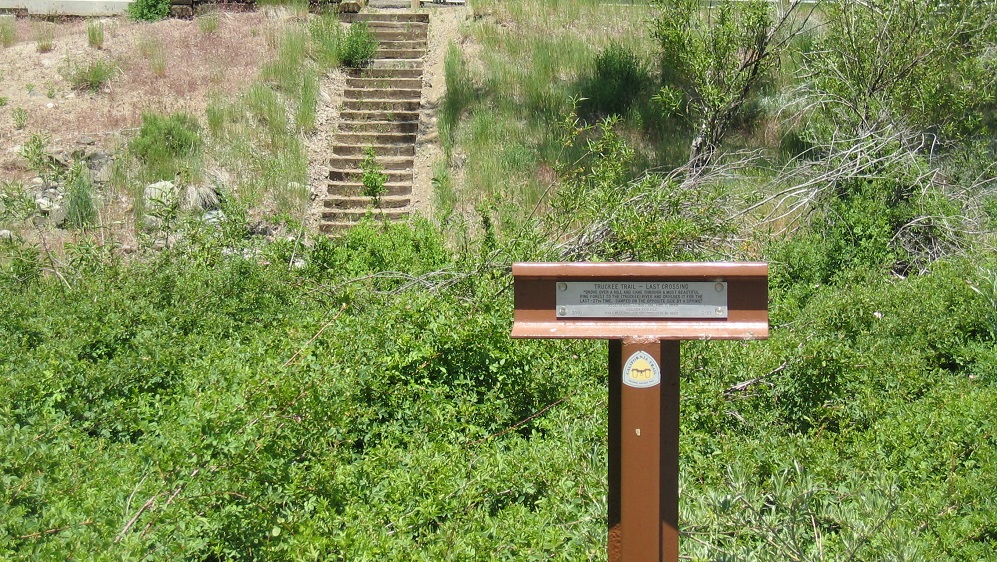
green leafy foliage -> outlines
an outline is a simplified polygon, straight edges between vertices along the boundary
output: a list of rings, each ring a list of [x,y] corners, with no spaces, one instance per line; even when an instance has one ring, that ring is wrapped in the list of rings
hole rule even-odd
[[[4,180],[0,182],[0,225],[8,225],[15,224],[29,217],[35,211],[35,205],[21,183],[13,180]]]
[[[25,128],[27,121],[28,116],[27,112],[24,108],[20,107],[16,107],[11,110],[11,118],[13,126],[17,130],[21,130]]]
[[[142,124],[136,137],[129,142],[128,149],[146,168],[151,179],[173,179],[177,173],[188,168],[192,159],[196,159],[200,154],[203,143],[200,124],[196,118],[188,114],[177,113],[166,116],[150,113],[143,115]]]
[[[369,65],[379,45],[377,40],[368,28],[366,22],[353,22],[340,42],[339,49],[339,58],[343,65],[352,68],[361,68]]]
[[[648,170],[642,147],[671,137],[640,136],[640,110],[593,124],[570,112],[570,95],[601,52],[560,35],[560,18],[616,17],[598,2],[482,2],[472,35],[487,46],[480,70],[462,56],[448,57],[448,81],[456,85],[449,120],[451,158],[433,170],[447,213],[441,224],[363,222],[337,238],[256,236],[244,208],[225,202],[218,227],[177,215],[173,242],[160,251],[144,247],[128,258],[84,232],[74,233],[60,254],[16,236],[0,241],[0,559],[303,560],[602,560],[606,551],[606,348],[596,341],[511,341],[512,294],[508,263],[523,260],[766,260],[770,265],[768,341],[683,341],[680,452],[682,557],[696,561],[989,560],[997,547],[997,424],[997,272],[991,231],[963,228],[992,197],[991,139],[951,137],[958,147],[908,149],[899,141],[845,158],[816,136],[805,158],[772,164],[769,144],[752,145],[755,161],[717,147],[715,175],[684,174],[682,168]],[[315,56],[312,27],[287,41],[287,65],[254,86],[234,108],[215,103],[207,116],[212,143],[237,139],[240,161],[267,194],[304,175],[294,99],[309,87],[293,65]],[[148,118],[129,149],[138,162],[196,160],[207,150],[195,118]],[[802,192],[810,199],[778,223],[759,220],[736,196],[764,199]],[[749,2],[714,29],[696,28],[725,53],[744,41],[736,15],[758,7]],[[39,174],[59,177],[41,136],[26,143],[24,155]],[[688,108],[699,93],[671,76],[673,106]],[[370,185],[383,187],[383,171],[372,161]],[[471,196],[472,178],[491,187]],[[462,152],[476,155],[451,170]]]
[[[170,15],[171,0],[135,0],[128,5],[128,13],[133,19],[143,21],[155,21],[163,19]]]
[[[638,100],[647,99],[648,90],[654,83],[649,66],[641,57],[625,44],[614,42],[603,48],[595,58],[595,67],[593,75],[582,87],[582,94],[585,99],[582,109],[591,113],[605,115],[625,115]]]
[[[376,160],[376,156],[372,147],[366,147],[364,151],[364,158],[360,164],[361,174],[362,192],[365,197],[371,198],[376,206],[380,207],[380,199],[386,192],[385,186],[388,176],[383,172],[383,168]]]
[[[945,4],[904,0],[895,2],[844,3],[828,5],[826,12],[827,21],[804,60],[810,78],[807,83],[817,113],[811,126],[819,129],[814,133],[824,137],[831,131],[869,130],[893,125],[941,135],[945,139],[976,133],[982,124],[982,116],[994,103],[992,62],[990,53],[997,29],[985,3],[974,0],[963,0]],[[857,39],[876,36],[876,44],[871,46]]]

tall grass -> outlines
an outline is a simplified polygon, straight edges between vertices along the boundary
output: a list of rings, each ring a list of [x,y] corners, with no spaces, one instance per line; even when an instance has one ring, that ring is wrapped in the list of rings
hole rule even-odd
[[[201,33],[207,34],[211,34],[216,32],[219,26],[219,14],[215,9],[207,13],[200,16],[196,19],[198,27]]]
[[[453,133],[463,113],[474,101],[475,91],[473,79],[462,51],[455,45],[451,45],[446,55],[444,65],[444,72],[447,91],[439,110],[438,119],[438,126],[442,146],[448,155],[453,147]]]
[[[104,42],[104,27],[102,21],[95,19],[90,19],[87,24],[87,32],[88,44],[93,48],[98,49],[102,49]]]
[[[10,17],[0,18],[0,44],[5,48],[12,46],[17,40],[15,24],[14,18]]]
[[[438,126],[446,158],[454,168],[461,161],[464,189],[450,198],[456,212],[473,218],[482,204],[497,211],[499,228],[511,228],[532,212],[550,186],[552,170],[572,160],[575,149],[563,145],[559,125],[583,95],[583,86],[595,72],[595,60],[605,47],[625,36],[627,50],[643,61],[656,49],[645,25],[652,12],[649,5],[616,6],[593,0],[536,2],[525,0],[481,0],[474,5],[475,17],[462,31],[467,38],[481,46],[479,60],[473,64],[454,46],[445,59],[447,93],[441,104]],[[624,120],[621,127],[639,130],[643,125],[641,119]],[[450,157],[460,154],[468,155],[456,161]],[[443,215],[448,209],[436,209]]]
[[[95,225],[98,218],[98,214],[96,202],[96,193],[85,166],[78,162],[71,169],[67,183],[65,204],[66,210],[66,225],[70,228],[82,228]]]
[[[142,56],[148,60],[150,70],[156,76],[160,77],[165,76],[167,68],[163,42],[157,37],[153,37],[145,35],[140,38],[138,44],[139,51]]]
[[[336,16],[326,14],[315,18],[310,22],[309,31],[311,39],[311,55],[321,70],[331,69],[340,65],[340,47],[342,36],[341,26]]]
[[[82,64],[70,63],[63,71],[64,76],[76,90],[84,90],[94,93],[99,93],[118,71],[117,65],[112,61],[104,59],[98,59]]]

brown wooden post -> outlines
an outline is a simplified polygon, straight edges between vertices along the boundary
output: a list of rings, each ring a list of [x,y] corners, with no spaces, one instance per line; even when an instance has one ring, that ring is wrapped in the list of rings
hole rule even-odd
[[[679,404],[680,339],[765,339],[768,335],[767,288],[767,263],[591,263],[553,264],[514,264],[516,312],[511,337],[609,339],[608,474],[608,556],[610,562],[678,562]]]

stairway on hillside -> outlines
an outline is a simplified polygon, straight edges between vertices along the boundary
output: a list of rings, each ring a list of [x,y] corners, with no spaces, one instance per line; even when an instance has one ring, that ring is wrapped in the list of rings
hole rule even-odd
[[[419,124],[422,92],[423,60],[427,47],[429,13],[362,13],[358,14],[342,14],[342,20],[351,23],[364,20],[380,43],[371,67],[349,70],[337,133],[334,137],[327,193],[323,201],[320,230],[335,235],[360,220],[374,207],[371,198],[364,196],[360,167],[366,147],[373,148],[376,160],[387,175],[386,193],[380,199],[381,211],[388,220],[405,219],[411,212],[414,160]]]

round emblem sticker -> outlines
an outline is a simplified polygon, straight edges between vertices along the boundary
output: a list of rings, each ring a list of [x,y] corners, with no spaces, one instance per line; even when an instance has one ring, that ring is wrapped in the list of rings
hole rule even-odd
[[[624,365],[623,372],[623,383],[632,387],[643,388],[652,387],[660,383],[660,368],[651,355],[643,351],[639,351],[631,356]]]

